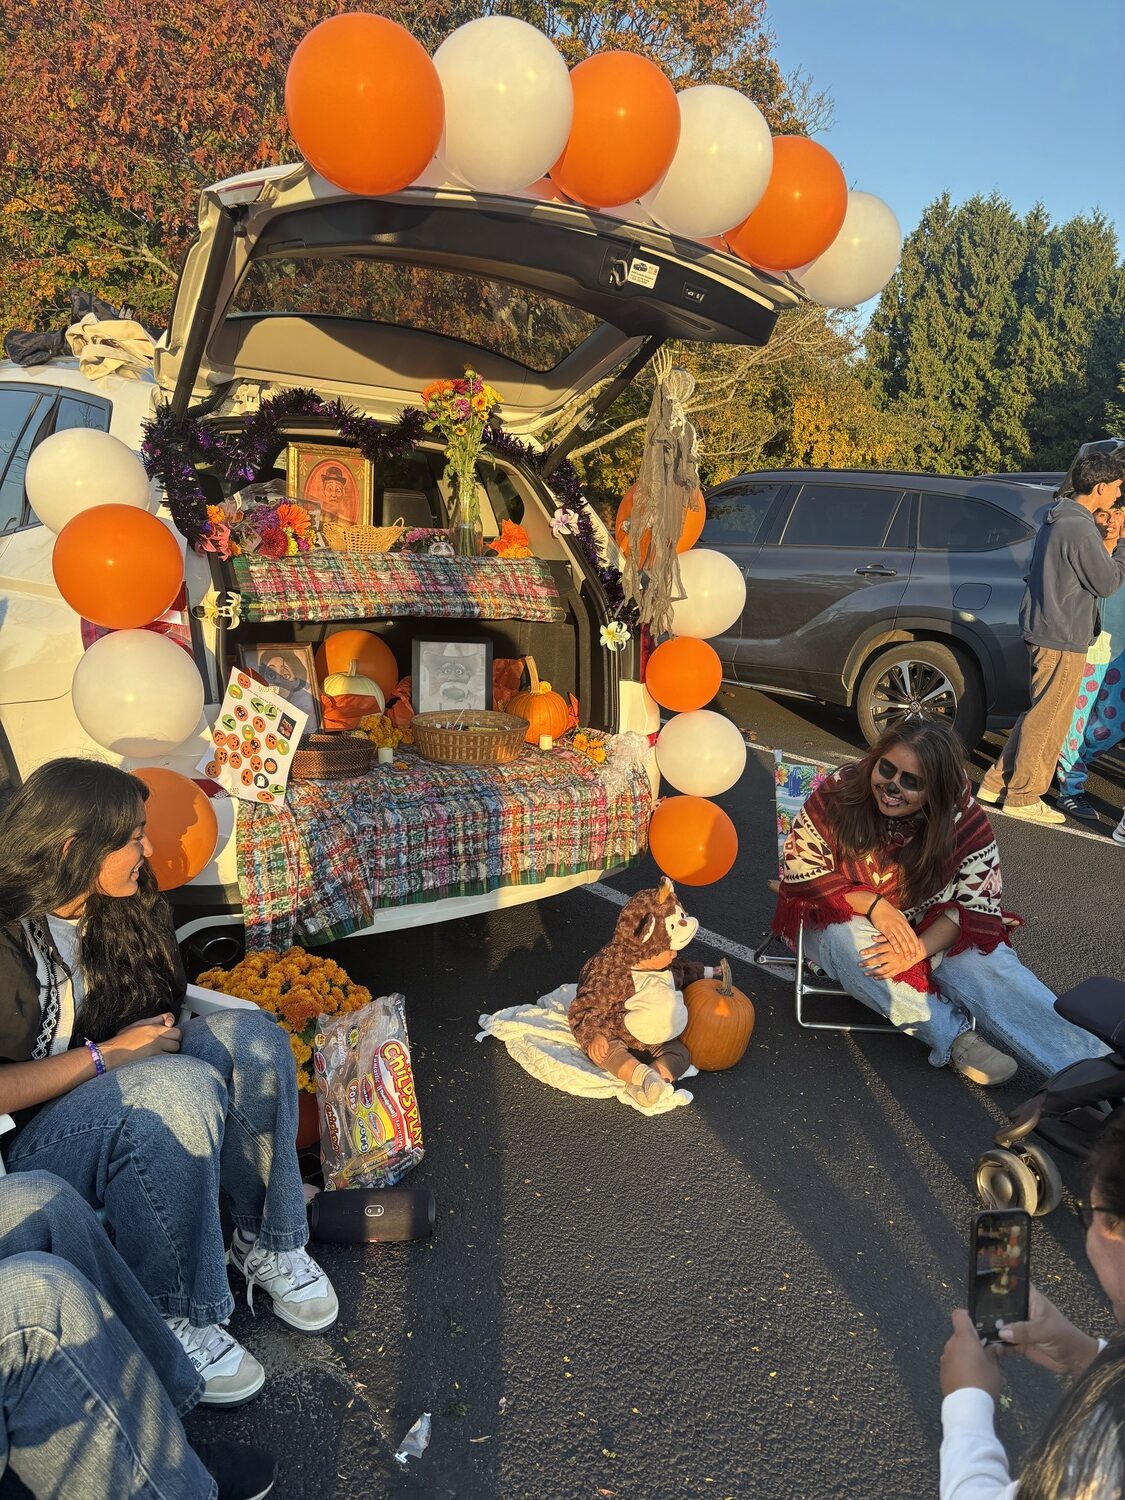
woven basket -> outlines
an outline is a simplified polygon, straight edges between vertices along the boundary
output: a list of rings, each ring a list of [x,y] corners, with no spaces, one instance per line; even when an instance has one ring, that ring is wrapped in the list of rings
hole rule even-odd
[[[400,539],[405,527],[405,521],[401,517],[390,526],[378,527],[367,525],[347,525],[325,520],[322,524],[322,530],[325,541],[330,549],[342,552],[361,553],[385,553]]]
[[[295,779],[342,779],[362,775],[369,770],[374,750],[373,743],[364,736],[342,732],[310,734],[295,752],[290,774]]]
[[[493,711],[467,711],[441,711],[416,714],[411,721],[415,748],[420,756],[429,761],[447,764],[480,765],[504,764],[515,760],[523,749],[527,726],[526,721],[509,714]]]

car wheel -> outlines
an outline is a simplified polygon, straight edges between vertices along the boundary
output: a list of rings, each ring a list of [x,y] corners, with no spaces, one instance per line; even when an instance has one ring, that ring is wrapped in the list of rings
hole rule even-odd
[[[868,744],[874,744],[886,730],[910,718],[926,717],[942,720],[955,728],[968,749],[973,749],[985,733],[985,710],[983,690],[976,670],[948,648],[933,642],[901,642],[879,653],[863,672],[857,691],[855,705],[861,730]]]

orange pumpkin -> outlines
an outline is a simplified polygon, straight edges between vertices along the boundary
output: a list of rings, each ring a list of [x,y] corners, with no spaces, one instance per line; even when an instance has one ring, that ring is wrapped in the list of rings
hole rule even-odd
[[[721,977],[696,981],[686,987],[684,994],[689,1020],[681,1038],[689,1050],[692,1062],[702,1071],[719,1071],[732,1067],[743,1057],[751,1037],[755,1021],[755,1010],[751,999],[732,985],[730,964],[724,959],[721,965]]]
[[[505,706],[505,711],[528,721],[529,727],[525,737],[527,743],[538,746],[541,735],[548,735],[555,739],[559,738],[570,728],[572,721],[567,703],[561,695],[553,691],[549,682],[540,681],[534,659],[528,655],[525,660],[531,684],[530,689],[515,694]]]

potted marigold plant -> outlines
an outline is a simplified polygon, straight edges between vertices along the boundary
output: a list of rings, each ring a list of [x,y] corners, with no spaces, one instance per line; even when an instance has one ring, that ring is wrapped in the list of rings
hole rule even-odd
[[[248,1000],[274,1016],[288,1032],[297,1070],[300,1110],[298,1145],[314,1143],[319,1133],[315,1096],[316,1086],[311,1064],[314,1037],[319,1016],[355,1012],[371,1002],[371,991],[353,982],[341,966],[331,959],[318,957],[296,946],[282,953],[270,949],[249,954],[230,970],[215,968],[200,974],[196,982],[203,987]]]

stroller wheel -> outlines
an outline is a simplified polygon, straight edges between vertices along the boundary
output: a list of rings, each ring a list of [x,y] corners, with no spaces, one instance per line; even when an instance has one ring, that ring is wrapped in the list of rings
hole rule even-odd
[[[1038,1213],[1039,1184],[1036,1176],[1029,1165],[1013,1152],[1002,1148],[995,1148],[983,1154],[975,1167],[975,1182],[978,1199],[984,1208],[1022,1208],[1033,1214]]]
[[[1029,1211],[1037,1216],[1046,1215],[1059,1206],[1063,1196],[1063,1183],[1057,1166],[1052,1157],[1038,1145],[1023,1142],[1018,1153],[1023,1162],[1029,1167],[1037,1180],[1039,1195],[1037,1206]]]

